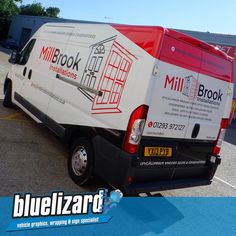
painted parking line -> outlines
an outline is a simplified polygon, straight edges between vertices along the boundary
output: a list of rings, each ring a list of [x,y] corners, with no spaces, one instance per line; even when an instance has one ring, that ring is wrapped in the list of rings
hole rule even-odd
[[[223,183],[227,185],[236,190],[236,186],[235,186],[220,178],[216,176],[214,176],[214,178]]]
[[[11,120],[23,114],[22,112],[16,112],[12,114],[5,117],[2,118],[6,120]]]
[[[141,197],[147,197],[148,196],[147,193],[139,193],[138,195]]]
[[[28,120],[20,119],[10,119],[6,120],[5,118],[1,118],[0,116],[0,120],[5,121],[15,121],[20,122],[29,123],[29,121]]]
[[[29,120],[21,119],[16,118],[24,114],[23,112],[19,111],[20,112],[16,112],[7,116],[3,117],[0,117],[0,120],[9,121],[16,121],[25,122],[29,122]]]
[[[152,196],[160,197],[162,196],[160,192],[161,191],[154,191],[156,192],[145,193],[141,193],[137,194],[141,197],[145,197]],[[235,186],[224,180],[216,176],[214,176],[215,179],[223,183],[236,190],[236,186]]]
[[[0,69],[6,71],[7,71],[7,67],[6,66],[0,65]]]

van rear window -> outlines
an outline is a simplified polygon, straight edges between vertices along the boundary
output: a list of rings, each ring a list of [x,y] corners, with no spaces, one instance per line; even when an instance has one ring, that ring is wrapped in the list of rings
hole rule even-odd
[[[167,62],[174,65],[198,72],[200,68],[201,64],[201,50],[193,46],[186,43],[180,41],[169,36],[165,35],[163,43],[163,47],[161,51],[160,60]]]
[[[205,51],[203,51],[202,54],[202,62],[201,69],[200,73],[209,75],[210,76],[226,81],[230,81],[231,75],[231,62],[218,57],[217,56]]]
[[[231,75],[231,62],[203,49],[196,47],[198,46],[193,46],[185,42],[181,42],[181,41],[166,35],[165,36],[162,51],[159,59],[168,63],[194,71],[200,73],[226,81],[230,81]]]

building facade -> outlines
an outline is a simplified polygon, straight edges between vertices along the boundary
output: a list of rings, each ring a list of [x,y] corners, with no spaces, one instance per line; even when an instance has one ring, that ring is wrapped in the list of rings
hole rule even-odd
[[[22,48],[33,34],[37,31],[40,26],[46,23],[53,22],[70,22],[74,23],[78,22],[83,23],[92,23],[88,21],[85,21],[74,20],[59,18],[43,17],[35,16],[17,15],[12,18],[12,20],[10,28],[8,33],[8,37],[13,39],[16,41],[20,48]]]

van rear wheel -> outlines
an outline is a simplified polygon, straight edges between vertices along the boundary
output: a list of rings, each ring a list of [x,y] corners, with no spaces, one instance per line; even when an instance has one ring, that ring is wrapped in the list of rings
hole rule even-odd
[[[94,160],[93,162],[94,157],[93,150],[92,146],[88,138],[82,137],[84,138],[79,138],[75,140],[71,147],[70,154],[68,162],[68,167],[69,173],[72,179],[76,184],[81,185],[85,184],[91,179],[93,171],[93,166]]]
[[[12,86],[11,82],[8,82],[6,90],[4,95],[3,104],[4,107],[11,108],[13,106],[12,99]]]

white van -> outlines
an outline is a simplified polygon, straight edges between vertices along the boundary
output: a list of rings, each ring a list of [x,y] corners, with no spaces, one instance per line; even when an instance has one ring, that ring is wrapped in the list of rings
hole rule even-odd
[[[36,122],[44,124],[65,142],[71,148],[68,167],[71,178],[79,185],[86,183],[92,175],[98,175],[109,183],[127,193],[141,192],[209,184],[221,160],[219,154],[221,145],[229,120],[233,89],[233,62],[231,58],[216,48],[196,39],[170,29],[159,27],[97,24],[48,23],[39,29],[20,53],[13,53],[10,59],[12,65],[4,84],[4,106],[9,107],[14,103],[32,117]]]

